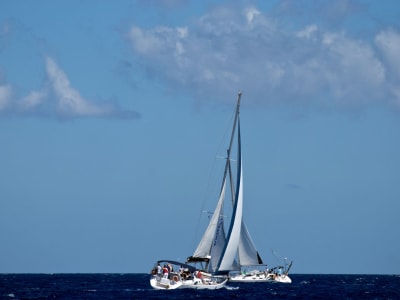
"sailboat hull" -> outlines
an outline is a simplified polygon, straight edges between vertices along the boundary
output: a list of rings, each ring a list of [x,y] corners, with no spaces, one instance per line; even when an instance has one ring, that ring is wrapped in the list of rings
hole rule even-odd
[[[269,282],[290,283],[292,282],[291,278],[287,275],[283,274],[279,274],[260,272],[254,272],[256,273],[242,274],[234,274],[229,276],[229,282],[251,283],[258,282]]]
[[[197,270],[196,267],[175,261],[167,260],[160,260],[151,271],[150,284],[152,288],[160,290],[184,289],[201,289],[216,290],[224,287],[228,280],[228,276],[215,276],[209,273]],[[158,273],[159,265],[169,266],[170,271],[164,279],[163,274]],[[173,271],[178,269],[180,271]]]
[[[154,289],[163,290],[171,290],[176,289],[181,287],[182,285],[183,284],[181,279],[177,277],[172,279],[165,278],[161,278],[155,275],[150,279],[150,284]]]
[[[214,290],[218,289],[223,288],[228,280],[228,277],[218,281],[212,280],[208,280],[192,279],[186,280],[180,279],[176,281],[165,278],[160,278],[154,275],[150,280],[150,285],[155,289],[164,290],[183,289]]]
[[[210,290],[214,290],[218,289],[223,288],[228,280],[228,278],[226,278],[219,282],[210,281],[206,280],[202,281],[198,279],[192,280],[184,280],[182,286],[179,288],[185,288],[203,290],[205,289]]]

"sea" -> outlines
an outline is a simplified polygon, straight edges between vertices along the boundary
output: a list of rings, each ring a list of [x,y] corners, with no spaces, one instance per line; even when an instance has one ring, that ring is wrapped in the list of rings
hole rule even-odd
[[[400,299],[400,275],[345,275],[291,274],[292,284],[274,283],[230,283],[224,288],[217,290],[193,290],[189,289],[175,290],[153,290],[149,283],[150,275],[146,274],[0,274],[0,299],[166,299],[170,300],[177,299],[316,299]]]

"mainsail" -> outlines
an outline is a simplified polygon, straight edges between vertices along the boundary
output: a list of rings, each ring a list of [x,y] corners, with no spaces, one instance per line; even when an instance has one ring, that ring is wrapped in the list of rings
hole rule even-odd
[[[217,272],[227,272],[238,269],[235,260],[236,255],[238,250],[241,228],[242,217],[243,201],[242,175],[241,161],[240,152],[239,154],[238,181],[237,185],[232,217],[229,231],[228,232],[227,242],[223,253],[220,259]]]

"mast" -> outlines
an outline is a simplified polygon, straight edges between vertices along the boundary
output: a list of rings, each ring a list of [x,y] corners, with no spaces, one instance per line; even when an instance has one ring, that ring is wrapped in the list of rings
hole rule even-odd
[[[234,204],[235,198],[234,200],[235,195],[234,190],[235,190],[231,166],[231,149],[232,147],[235,134],[236,128],[238,121],[240,109],[240,104],[242,92],[240,90],[238,93],[237,106],[236,104],[235,116],[230,140],[228,149],[227,150],[227,155],[225,168],[224,170],[224,174],[221,186],[221,192],[224,187],[224,185],[227,174],[229,174],[230,190],[232,204]]]
[[[225,171],[226,175],[227,168],[229,171],[230,187],[231,191],[232,203],[234,203],[234,186],[230,161],[231,150],[235,134],[236,128],[238,121],[240,109],[240,104],[242,92],[240,91],[239,90],[238,95],[237,104],[235,112],[235,117],[232,130],[229,146],[227,150],[227,163]]]
[[[232,133],[231,136],[228,150],[228,161],[230,158],[230,153],[232,146],[236,129],[237,121],[239,116],[240,104],[241,97],[242,93],[240,90],[238,93],[237,107],[236,105],[235,117],[233,125]]]

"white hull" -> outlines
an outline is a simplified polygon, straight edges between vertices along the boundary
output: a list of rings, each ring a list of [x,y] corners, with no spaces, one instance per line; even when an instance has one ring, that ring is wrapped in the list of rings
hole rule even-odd
[[[176,280],[164,278],[161,278],[157,276],[152,276],[152,278],[150,280],[150,284],[154,289],[165,290],[171,290],[176,289],[181,287],[183,283],[182,282],[179,277],[177,280]]]
[[[251,283],[260,282],[269,282],[290,283],[292,282],[291,278],[287,275],[268,274],[262,273],[257,273],[259,274],[241,275],[229,276],[229,282]]]
[[[213,290],[223,288],[228,280],[227,278],[221,281],[217,281],[209,279],[203,279],[205,280],[197,279],[192,279],[184,280],[180,279],[173,280],[165,278],[161,278],[157,276],[152,276],[150,280],[150,285],[155,289],[164,290],[181,289],[186,288],[184,289]]]
[[[184,280],[182,285],[180,288],[201,289],[213,290],[223,288],[228,280],[227,278],[221,282],[217,282],[210,280],[205,279],[203,281],[199,279],[189,280]]]

